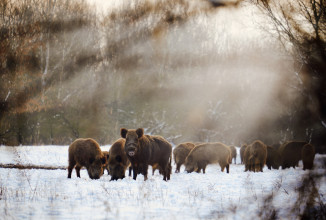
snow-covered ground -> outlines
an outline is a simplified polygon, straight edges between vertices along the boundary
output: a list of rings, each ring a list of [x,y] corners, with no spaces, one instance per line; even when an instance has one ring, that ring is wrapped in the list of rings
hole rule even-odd
[[[14,169],[0,168],[0,214],[0,219],[215,219],[219,218],[232,219],[250,219],[257,216],[264,207],[264,202],[269,194],[274,193],[273,205],[279,210],[278,216],[286,219],[291,217],[290,209],[297,200],[297,194],[295,190],[299,187],[301,178],[309,171],[303,171],[301,163],[299,168],[282,170],[268,170],[266,166],[263,173],[244,172],[244,165],[239,164],[231,165],[229,174],[221,172],[219,165],[209,165],[206,170],[206,174],[193,173],[189,174],[182,172],[178,174],[174,173],[175,166],[173,163],[173,173],[169,182],[162,181],[162,176],[156,173],[153,177],[149,169],[149,179],[145,183],[141,174],[135,182],[131,177],[116,181],[111,181],[107,173],[98,180],[90,180],[86,170],[81,170],[81,178],[77,178],[74,170],[71,180],[67,178],[67,170]],[[11,164],[57,166],[67,166],[68,146],[28,146],[14,147],[0,146],[0,164]],[[318,187],[321,198],[325,204],[326,182],[325,176]],[[325,172],[319,163],[326,155],[316,155],[314,172]],[[110,146],[103,146],[102,150],[108,150]],[[237,163],[241,162],[238,154]]]

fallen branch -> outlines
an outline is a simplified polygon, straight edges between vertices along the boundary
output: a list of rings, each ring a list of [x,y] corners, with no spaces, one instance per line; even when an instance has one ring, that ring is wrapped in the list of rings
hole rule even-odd
[[[60,166],[56,167],[52,166],[46,166],[30,165],[13,164],[0,164],[0,168],[8,168],[25,169],[40,169],[51,170],[55,170],[59,169],[61,170],[65,170],[68,168],[66,167]]]

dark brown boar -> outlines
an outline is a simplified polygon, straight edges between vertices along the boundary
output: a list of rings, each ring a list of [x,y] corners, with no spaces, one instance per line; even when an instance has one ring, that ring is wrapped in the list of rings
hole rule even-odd
[[[259,172],[257,171],[263,172],[263,168],[266,163],[267,155],[267,148],[265,144],[262,141],[256,140],[246,148],[245,153],[245,171],[250,171]]]
[[[111,176],[111,180],[115,180],[122,179],[125,177],[125,173],[127,169],[130,165],[130,161],[129,161],[125,152],[125,139],[121,138],[120,138],[113,143],[109,151],[109,158],[108,163],[109,173]]]
[[[109,174],[108,160],[109,158],[109,151],[102,151],[102,152],[106,158],[106,162],[107,163],[103,164],[103,175],[104,173],[104,169],[107,170],[108,176]]]
[[[173,155],[176,166],[176,168],[175,173],[179,173],[181,165],[185,163],[185,160],[189,153],[195,146],[195,144],[188,142],[184,143],[182,143],[178,145],[178,146],[173,149]]]
[[[302,148],[302,154],[303,166],[303,170],[309,169],[313,169],[313,165],[315,154],[315,149],[313,145],[309,144],[305,144]]]
[[[125,147],[125,151],[127,156],[131,163],[133,171],[133,179],[137,180],[136,179],[138,173],[144,174],[144,180],[147,180],[148,164],[152,166],[157,163],[161,170],[163,176],[163,180],[169,180],[172,167],[171,168],[172,147],[170,143],[161,136],[144,135],[144,130],[141,128],[136,129],[138,130],[132,129],[128,130],[122,127],[121,132],[121,137],[126,139]]]
[[[297,167],[299,162],[302,158],[302,147],[308,142],[300,141],[289,141],[280,146],[279,151],[279,152],[281,156],[281,163],[282,169],[290,168],[291,167],[295,168],[296,165]]]
[[[279,153],[275,148],[271,146],[267,146],[267,155],[266,164],[269,170],[270,169],[271,171],[271,168],[275,169],[279,169],[279,168],[281,164],[281,157]]]
[[[99,179],[102,174],[103,176],[103,165],[107,162],[106,158],[100,148],[99,144],[94,140],[90,138],[84,139],[80,138],[75,140],[69,147],[68,152],[69,163],[68,168],[68,178],[71,178],[71,174],[74,166],[76,170],[77,177],[80,177],[80,170],[82,167],[86,167],[88,174],[91,179]]]
[[[194,171],[199,173],[203,168],[203,173],[205,173],[206,166],[209,164],[219,163],[222,173],[224,170],[226,166],[227,173],[229,173],[229,165],[232,161],[231,160],[231,151],[229,147],[221,143],[205,143],[207,144],[202,144],[194,147],[190,152],[186,158],[185,163],[185,170],[189,173],[193,172]]]
[[[234,158],[234,162],[236,165],[236,160],[237,152],[235,146],[230,146],[231,152],[231,156],[233,160]]]
[[[245,144],[241,146],[240,150],[240,154],[241,164],[244,164],[244,156],[245,150],[247,146],[246,144]]]

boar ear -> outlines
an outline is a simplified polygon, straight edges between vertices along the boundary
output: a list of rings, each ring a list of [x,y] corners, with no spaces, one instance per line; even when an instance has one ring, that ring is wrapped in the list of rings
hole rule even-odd
[[[122,159],[120,155],[117,155],[116,157],[116,161],[120,163],[121,161],[122,163]]]
[[[105,156],[103,157],[101,157],[101,163],[104,164],[106,163],[107,159]]]
[[[90,158],[89,161],[90,165],[91,164],[96,160],[94,158]]]
[[[136,131],[136,132],[138,136],[138,138],[141,138],[143,136],[144,132],[143,128],[138,128]]]
[[[120,133],[122,138],[126,138],[126,133],[127,135],[128,130],[124,128],[121,128]]]

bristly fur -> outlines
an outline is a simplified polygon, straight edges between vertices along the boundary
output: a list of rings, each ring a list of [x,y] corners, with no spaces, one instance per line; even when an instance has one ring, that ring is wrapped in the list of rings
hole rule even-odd
[[[138,130],[132,129],[128,130],[123,128],[121,131],[121,137],[126,139],[125,147],[125,151],[127,156],[131,163],[133,171],[133,179],[137,180],[136,179],[138,174],[140,173],[144,175],[144,180],[146,180],[148,171],[148,164],[152,166],[156,164],[160,167],[163,177],[163,180],[169,180],[172,167],[171,168],[172,147],[170,143],[161,136],[144,135],[144,130],[141,128],[136,129]]]

